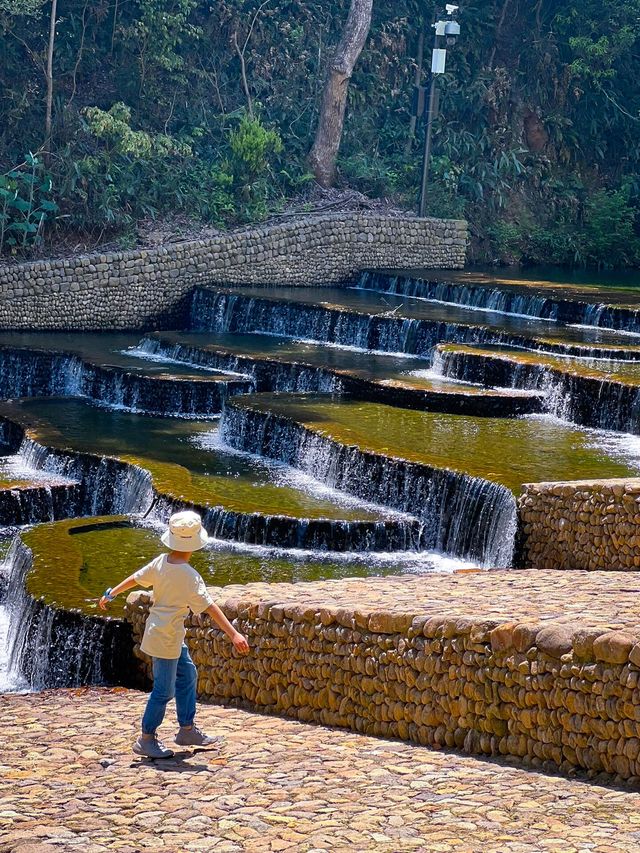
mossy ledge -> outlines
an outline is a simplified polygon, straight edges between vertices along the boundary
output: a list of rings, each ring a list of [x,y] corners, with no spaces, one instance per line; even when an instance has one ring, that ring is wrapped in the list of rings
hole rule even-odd
[[[601,328],[626,331],[640,329],[640,301],[633,289],[610,289],[606,292],[587,286],[555,284],[551,282],[512,280],[492,276],[477,277],[477,273],[471,271],[454,276],[421,276],[409,273],[379,270],[365,270],[361,276],[357,286],[380,292],[465,305],[469,307],[553,320],[563,323],[593,325]]]
[[[420,543],[422,548],[438,551],[493,566],[509,566],[516,525],[516,507],[514,495],[504,486],[462,473],[360,449],[356,446],[345,444],[308,427],[293,417],[267,410],[254,398],[243,397],[242,400],[229,400],[225,409],[220,429],[225,441],[237,449],[265,456],[299,468],[333,487],[367,501],[378,503],[404,513],[416,513],[422,524]]]
[[[91,616],[76,610],[60,608],[50,604],[32,588],[28,581],[29,574],[33,567],[33,552],[16,536],[6,560],[10,567],[7,595],[12,603],[12,612],[20,624],[11,623],[9,645],[13,662],[33,689],[72,686],[85,683],[116,683],[128,686],[141,686],[145,680],[134,664],[131,630],[125,619]]]
[[[244,292],[240,289],[196,287],[192,295],[190,325],[193,330],[238,333],[260,332],[386,352],[399,352],[428,357],[437,344],[445,342],[527,348],[583,357],[605,357],[621,359],[638,359],[640,348],[610,340],[606,343],[583,343],[576,331],[563,326],[564,338],[553,327],[536,334],[505,330],[498,325],[457,319],[435,319],[405,316],[399,311],[391,317],[391,311],[379,308],[373,314],[362,308],[323,304],[321,288],[315,301],[286,301],[264,288]]]
[[[132,459],[98,456],[43,444],[38,441],[38,431],[4,417],[0,421],[11,434],[14,444],[34,467],[75,479],[79,484],[72,501],[60,509],[57,518],[143,512],[155,501],[155,513],[164,519],[173,512],[183,509],[193,509],[202,515],[205,526],[214,538],[267,546],[331,550],[376,551],[413,550],[420,546],[420,520],[410,514],[400,517],[388,517],[370,518],[371,513],[364,511],[365,518],[306,518],[238,511],[222,506],[189,499],[189,472],[180,466],[152,465],[150,470]],[[2,523],[8,525],[19,523],[12,518],[1,518]]]
[[[238,377],[197,378],[146,376],[120,367],[97,364],[70,352],[0,346],[0,376],[2,380],[3,397],[20,398],[62,395],[83,396],[100,404],[114,405],[146,414],[197,417],[219,414],[228,395],[246,393],[253,388],[251,380]]]
[[[217,345],[198,346],[181,344],[175,336],[167,337],[161,333],[145,338],[140,345],[148,352],[186,362],[222,370],[244,372],[253,378],[256,392],[277,391],[296,392],[347,393],[356,398],[412,409],[458,413],[478,416],[511,417],[542,411],[542,396],[533,392],[526,394],[517,391],[484,389],[462,389],[448,388],[427,390],[411,386],[409,381],[368,379],[346,370],[319,366],[299,360],[291,361],[254,354],[243,356]]]
[[[614,365],[609,371],[603,367],[597,369],[578,364],[560,364],[562,360],[529,352],[524,353],[491,351],[450,344],[438,347],[445,376],[468,382],[478,382],[484,385],[502,385],[534,390],[548,389],[551,384],[555,393],[547,396],[551,405],[555,402],[559,410],[555,413],[575,423],[594,428],[640,433],[640,363],[636,379],[617,373]]]

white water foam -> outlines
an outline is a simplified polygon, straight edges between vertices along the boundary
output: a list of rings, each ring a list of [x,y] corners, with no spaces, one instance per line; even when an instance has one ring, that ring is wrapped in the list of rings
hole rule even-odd
[[[449,384],[456,384],[468,386],[483,387],[482,383],[477,383],[466,380],[449,377],[436,366],[428,369],[422,369],[406,371],[406,375],[422,379]]]
[[[277,338],[281,338],[302,344],[349,352],[403,359],[411,360],[429,360],[423,355],[408,353],[401,351],[396,351],[378,350],[316,339],[310,339],[287,335],[280,332],[273,332],[262,330],[257,330],[256,334]]]
[[[281,462],[234,448],[224,442],[219,433],[219,428],[194,435],[189,440],[198,448],[213,452],[218,452],[243,458],[265,470],[272,476],[272,480],[275,484],[294,488],[320,499],[328,499],[345,508],[355,508],[382,513],[384,517],[402,520],[413,520],[414,516],[394,510],[382,505],[364,501],[327,485],[298,469]]]
[[[213,421],[220,418],[220,412],[209,415],[209,414],[187,412],[181,413],[172,412],[168,413],[164,410],[160,410],[142,409],[122,404],[99,400],[92,398],[86,398],[90,403],[98,408],[104,409],[115,412],[153,417],[169,417],[173,419],[195,421]]]
[[[356,563],[372,567],[398,567],[403,574],[453,573],[457,571],[479,570],[483,568],[479,564],[453,557],[434,551],[391,551],[387,552],[331,551],[258,545],[235,541],[211,538],[204,550],[213,552],[242,554],[258,559],[285,559],[301,563],[311,562],[346,565]],[[150,516],[144,519],[143,524],[160,533],[166,529],[166,523]]]
[[[291,549],[250,544],[223,540],[211,539],[207,549],[215,551],[230,551],[250,555],[257,558],[288,559],[301,562],[350,563],[362,563],[368,566],[398,566],[403,573],[421,574],[431,572],[452,573],[456,571],[481,568],[477,564],[432,551],[361,552],[353,551],[332,552],[309,549]]]
[[[40,485],[74,485],[78,480],[62,475],[52,474],[52,472],[30,466],[25,460],[22,454],[19,452],[12,455],[0,457],[0,471],[3,477]]]
[[[640,337],[640,333],[631,331],[630,330],[616,329],[605,326],[596,326],[585,324],[568,324],[569,328],[581,329],[593,332],[603,332],[610,333],[622,336],[634,337],[635,338]]]

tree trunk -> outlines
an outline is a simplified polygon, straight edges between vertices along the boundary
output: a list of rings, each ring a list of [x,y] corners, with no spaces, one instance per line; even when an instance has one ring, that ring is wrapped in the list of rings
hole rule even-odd
[[[49,151],[52,128],[53,83],[53,59],[55,43],[55,34],[57,10],[57,0],[52,0],[49,36],[46,58],[46,67],[45,71],[46,87],[45,137],[44,150]]]
[[[371,24],[373,0],[351,0],[348,16],[340,41],[331,60],[324,86],[318,124],[314,143],[308,157],[308,161],[318,183],[324,187],[332,186],[336,176],[336,161],[342,135],[348,88],[348,84],[356,62],[365,44]]]

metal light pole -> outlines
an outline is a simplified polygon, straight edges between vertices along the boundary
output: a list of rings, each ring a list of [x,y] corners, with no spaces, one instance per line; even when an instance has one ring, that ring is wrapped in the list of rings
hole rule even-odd
[[[434,43],[432,52],[431,79],[427,116],[426,121],[419,208],[418,212],[420,217],[424,217],[426,213],[428,172],[431,148],[433,122],[437,114],[438,92],[436,83],[437,76],[445,72],[446,58],[446,47],[442,46],[443,37],[447,45],[453,45],[460,32],[460,25],[456,19],[459,6],[446,3],[445,10],[448,18],[441,18],[442,13],[436,10],[436,19],[433,25],[434,31]]]

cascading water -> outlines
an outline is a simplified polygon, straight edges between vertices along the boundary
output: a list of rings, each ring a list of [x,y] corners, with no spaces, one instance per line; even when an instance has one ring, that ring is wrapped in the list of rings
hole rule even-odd
[[[438,367],[445,377],[455,380],[478,383],[488,387],[502,386],[542,392],[546,411],[558,418],[585,426],[636,434],[640,434],[640,387],[606,378],[605,374],[599,377],[549,367],[543,363],[522,362],[478,352],[444,350],[438,353]]]
[[[356,285],[357,289],[369,290],[433,302],[437,302],[514,316],[521,316],[625,332],[632,334],[640,334],[640,312],[631,308],[590,302],[585,295],[584,301],[537,293],[531,288],[498,288],[479,283],[420,279],[402,275],[365,271],[360,277]]]
[[[36,350],[22,350],[2,347],[0,351],[0,384],[3,398],[18,398],[22,397],[75,395],[81,393],[83,365],[78,356],[62,353],[54,353]]]
[[[59,518],[77,515],[128,514],[142,512],[152,501],[152,486],[150,474],[140,467],[107,457],[97,457],[77,453],[54,451],[28,438],[24,438],[19,453],[24,462],[25,466],[76,481],[82,485],[76,497],[77,503]]]
[[[36,350],[0,347],[0,386],[4,398],[55,396],[71,396],[84,397],[103,405],[140,413],[186,417],[218,416],[227,396],[252,390],[250,382],[240,376],[230,376],[228,380],[187,379],[183,378],[170,379],[153,377],[84,361],[77,355]]]
[[[197,288],[193,300],[192,322],[196,331],[211,331],[217,333],[259,333],[350,348],[430,358],[434,347],[440,343],[499,345],[580,355],[597,355],[601,348],[584,342],[540,340],[528,333],[526,324],[513,330],[501,329],[500,324],[484,325],[475,318],[472,323],[466,317],[464,322],[432,317],[418,319],[399,316],[394,309],[369,313],[343,309],[338,306],[318,303],[288,302],[274,298],[214,291],[206,288]],[[625,348],[616,347],[616,353],[625,358]]]
[[[176,416],[213,415],[226,405],[221,428],[224,440],[238,450],[285,463],[335,491],[375,506],[379,513],[311,518],[277,515],[279,504],[272,499],[270,512],[253,511],[255,499],[235,503],[245,511],[207,504],[207,485],[200,482],[191,499],[220,547],[287,549],[306,554],[359,552],[364,560],[375,560],[380,554],[441,552],[493,567],[510,566],[516,526],[516,502],[510,489],[482,478],[387,456],[339,443],[296,420],[228,400],[230,395],[255,391],[345,393],[356,403],[382,399],[365,389],[356,369],[342,364],[335,352],[318,366],[309,355],[307,364],[292,362],[290,353],[305,351],[288,346],[289,355],[278,361],[279,341],[243,352],[238,341],[198,346],[196,335],[184,343],[161,331],[127,353],[181,364],[228,373],[228,377],[144,375],[146,371],[65,353],[0,348],[0,379],[5,397],[69,395],[86,397],[109,407]],[[637,312],[620,307],[571,301],[527,289],[485,287],[474,283],[434,282],[401,276],[366,273],[357,288],[393,294],[406,300],[353,293],[296,299],[253,290],[247,293],[196,288],[192,299],[193,330],[248,334],[257,332],[342,348],[414,355],[430,360],[438,343],[495,344],[574,355],[603,354],[598,342],[604,341],[623,358],[638,358],[626,339],[615,336],[560,329],[561,324],[575,323],[626,331],[639,330]],[[31,564],[31,551],[16,542],[6,564],[10,574],[5,607],[0,610],[0,647],[10,605],[11,669],[0,657],[0,688],[19,685],[20,673],[30,688],[108,681],[114,676],[109,667],[128,653],[124,628],[70,611],[58,611],[30,594],[24,580]],[[68,516],[142,512],[150,506],[154,492],[149,473],[114,459],[48,449],[0,422],[0,439],[7,453],[16,452],[27,468],[61,480],[53,487],[44,482],[37,498],[17,489],[13,505],[0,491],[0,510],[19,524]],[[429,373],[479,385],[526,388],[544,393],[547,412],[585,424],[640,431],[640,392],[627,386],[529,364],[499,368],[436,349]],[[160,525],[171,511],[185,506],[183,499],[157,496],[150,518]],[[403,308],[412,298],[493,312],[492,318],[438,306]],[[551,321],[544,324],[512,319],[514,315]],[[370,446],[383,448],[387,443],[385,435]],[[145,458],[146,448],[128,457]]]
[[[334,488],[370,502],[390,507],[400,512],[414,514],[421,524],[420,547],[494,566],[509,566],[513,548],[516,512],[515,499],[507,488],[481,479],[373,454],[340,444],[310,431],[288,419],[242,407],[227,406],[220,427],[222,438],[233,447],[281,461],[298,468]]]
[[[32,565],[31,551],[16,537],[6,559],[9,574],[5,616],[8,611],[4,667],[5,688],[39,690],[50,687],[70,687],[86,684],[101,684],[127,681],[126,661],[132,657],[129,626],[121,622],[89,617],[50,606],[30,595],[26,585],[26,577]]]
[[[553,321],[557,320],[558,306],[552,300],[534,293],[518,293],[503,289],[493,289],[485,286],[449,281],[433,281],[366,271],[360,276],[356,288],[381,292],[434,302],[472,308],[489,312],[531,317]]]
[[[291,362],[280,362],[274,359],[243,356],[180,344],[168,344],[158,339],[144,338],[137,350],[142,354],[154,357],[161,356],[182,364],[188,364],[236,373],[250,381],[250,388],[245,388],[245,392],[254,391],[310,392],[315,393],[340,393],[343,389],[343,384],[340,378],[327,369],[317,368]]]

